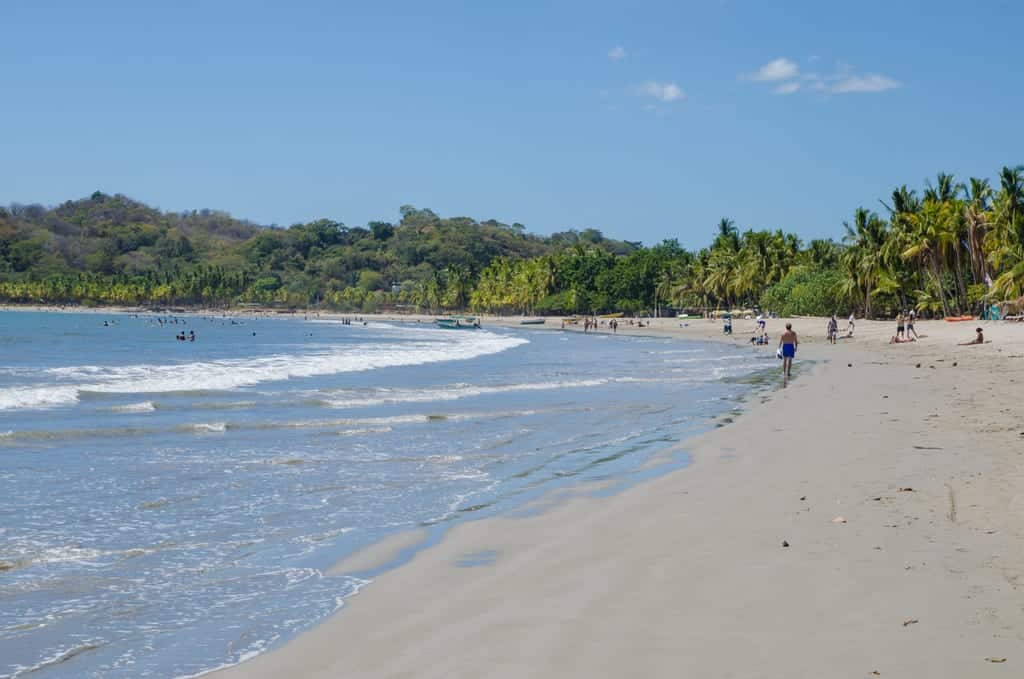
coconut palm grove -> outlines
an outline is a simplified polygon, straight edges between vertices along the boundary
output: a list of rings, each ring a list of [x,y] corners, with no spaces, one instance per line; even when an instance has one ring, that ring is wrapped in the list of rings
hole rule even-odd
[[[573,230],[542,236],[527,233],[523,225],[440,216],[429,210],[403,206],[399,223],[375,222],[353,227],[326,218],[285,228],[262,226],[216,211],[163,212],[126,197],[101,193],[53,207],[14,204],[0,210],[0,300],[9,303],[56,305],[112,305],[224,307],[246,304],[294,309],[322,308],[343,311],[460,311],[543,314],[611,313],[663,315],[683,311],[758,307],[785,315],[821,315],[854,312],[867,317],[884,317],[906,308],[933,317],[977,312],[991,304],[1020,299],[1024,289],[1024,166],[1003,167],[994,178],[959,179],[943,172],[918,187],[900,186],[869,208],[855,208],[849,221],[835,227],[839,240],[802,240],[782,230],[748,230],[726,218],[709,227],[710,246],[693,253],[670,239],[655,245],[609,239],[596,229]]]

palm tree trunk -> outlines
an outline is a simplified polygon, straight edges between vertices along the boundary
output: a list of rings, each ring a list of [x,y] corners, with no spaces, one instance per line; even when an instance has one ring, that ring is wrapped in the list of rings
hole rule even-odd
[[[958,314],[962,313],[968,302],[967,293],[963,278],[959,247],[954,247],[956,283],[957,281],[959,295],[957,300]]]
[[[934,256],[930,255],[929,260],[936,282],[944,316],[949,316],[949,309],[943,288],[937,261],[936,261]]]

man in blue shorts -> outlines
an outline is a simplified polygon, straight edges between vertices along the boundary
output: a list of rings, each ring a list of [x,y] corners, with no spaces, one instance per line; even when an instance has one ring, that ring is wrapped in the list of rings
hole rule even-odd
[[[793,331],[791,323],[786,323],[785,330],[780,337],[779,347],[782,355],[784,376],[784,386],[786,386],[790,377],[792,362],[795,355],[798,344],[797,332]]]

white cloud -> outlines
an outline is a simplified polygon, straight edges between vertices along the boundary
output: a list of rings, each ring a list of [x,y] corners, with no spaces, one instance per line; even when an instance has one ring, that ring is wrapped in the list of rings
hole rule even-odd
[[[636,90],[637,94],[643,96],[650,96],[667,103],[679,100],[684,98],[685,94],[681,88],[676,84],[670,82],[662,83],[654,81],[649,81],[640,85]]]
[[[862,76],[853,75],[840,78],[827,89],[831,92],[839,94],[844,93],[868,93],[881,92],[901,87],[901,83],[888,77],[876,74],[867,74]]]
[[[898,81],[880,74],[858,74],[851,65],[839,62],[833,72],[827,74],[815,73],[802,73],[799,66],[789,59],[779,58],[765,64],[752,74],[739,76],[750,80],[776,83],[771,92],[778,95],[791,95],[803,90],[833,94],[862,93],[876,93],[898,88],[903,85]],[[816,56],[809,59],[816,60]]]
[[[620,61],[626,57],[626,52],[623,46],[614,46],[608,53],[608,58],[612,61]]]
[[[785,58],[778,58],[767,63],[760,67],[750,78],[759,81],[776,81],[787,80],[795,78],[799,75],[799,68],[797,64],[790,60]]]

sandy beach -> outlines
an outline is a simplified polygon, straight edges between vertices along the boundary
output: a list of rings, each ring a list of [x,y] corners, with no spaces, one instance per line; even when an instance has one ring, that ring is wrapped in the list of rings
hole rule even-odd
[[[405,565],[385,573],[349,601],[341,613],[285,646],[220,673],[217,677],[744,677],[927,677],[1022,676],[1024,665],[1024,612],[1016,594],[1024,569],[1024,427],[1019,396],[1024,377],[1024,324],[984,324],[991,345],[957,347],[955,342],[971,339],[976,323],[919,322],[920,343],[887,345],[894,323],[858,321],[856,336],[833,347],[824,342],[824,319],[793,320],[802,337],[798,376],[790,386],[749,407],[737,421],[686,443],[693,464],[610,497],[577,497],[528,518],[499,518],[461,524]],[[636,332],[722,340],[720,323],[664,319]],[[754,322],[737,320],[733,342],[746,342]],[[769,331],[776,337],[781,321],[771,321]],[[351,562],[369,568],[370,558]]]

